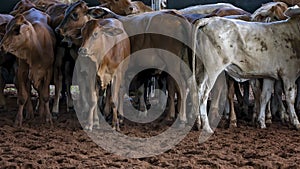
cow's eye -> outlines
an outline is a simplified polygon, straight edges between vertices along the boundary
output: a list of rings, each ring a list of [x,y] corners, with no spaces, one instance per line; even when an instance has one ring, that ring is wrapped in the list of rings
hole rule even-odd
[[[78,20],[78,14],[76,13],[72,13],[71,17],[72,17],[73,20]]]
[[[98,32],[94,32],[93,35],[94,39],[95,38],[98,36]]]
[[[15,27],[13,30],[13,34],[16,35],[18,35],[20,32],[20,27]]]

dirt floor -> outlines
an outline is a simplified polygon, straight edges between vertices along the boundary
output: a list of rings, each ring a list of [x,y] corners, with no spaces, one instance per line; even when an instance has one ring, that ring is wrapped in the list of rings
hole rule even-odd
[[[7,112],[0,111],[0,168],[127,168],[233,168],[300,168],[300,132],[282,125],[278,122],[274,123],[267,129],[256,129],[249,124],[243,121],[238,122],[239,127],[234,129],[227,129],[223,127],[218,128],[208,141],[202,144],[198,143],[199,131],[193,130],[174,148],[160,155],[145,158],[133,159],[121,157],[107,152],[92,141],[82,129],[74,112],[66,113],[64,107],[59,117],[54,123],[54,127],[50,129],[49,124],[45,124],[37,118],[33,120],[24,122],[23,128],[13,128],[13,122],[17,109],[16,102],[16,98],[9,98],[9,108]],[[125,126],[121,127],[123,133],[132,134],[136,136],[144,136],[145,133],[156,134],[160,131],[158,128],[164,128],[164,124],[155,124],[155,128],[148,125],[139,125],[132,123],[125,123]]]

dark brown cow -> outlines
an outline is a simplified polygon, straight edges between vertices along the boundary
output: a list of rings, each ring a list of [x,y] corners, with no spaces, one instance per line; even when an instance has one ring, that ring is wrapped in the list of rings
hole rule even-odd
[[[1,42],[1,47],[7,52],[14,54],[18,59],[18,69],[17,74],[18,88],[18,102],[19,108],[15,123],[18,126],[22,126],[23,114],[23,110],[26,103],[30,105],[29,114],[33,116],[33,112],[30,95],[31,84],[37,89],[39,96],[39,114],[46,114],[46,121],[48,121],[52,124],[51,114],[49,108],[49,87],[52,76],[54,57],[55,35],[51,28],[48,24],[50,17],[41,11],[32,8],[22,14],[18,15],[8,23],[5,34]]]
[[[0,107],[7,111],[6,102],[3,91],[6,83],[14,83],[12,79],[14,78],[14,74],[15,72],[14,68],[15,60],[15,56],[14,56],[11,54],[0,51],[0,72],[1,70],[0,77]],[[2,40],[2,39],[5,34],[6,30],[5,28],[7,24],[13,17],[13,16],[5,14],[0,14],[0,40]]]
[[[32,2],[29,0],[22,0],[20,1],[14,6],[13,11],[10,12],[11,16],[12,15],[20,14],[32,8],[36,8],[36,5]]]
[[[53,116],[57,116],[59,112],[60,99],[60,95],[62,91],[63,85],[65,83],[67,107],[67,111],[68,113],[73,106],[73,104],[70,89],[73,70],[74,61],[77,56],[71,55],[71,56],[67,53],[73,53],[71,52],[66,52],[72,50],[72,49],[67,47],[62,41],[63,40],[60,35],[56,35],[57,42],[56,49],[56,53],[54,66],[53,79],[55,86],[55,94],[54,101],[52,109]],[[46,11],[47,14],[51,17],[51,21],[50,26],[54,29],[58,26],[63,19],[65,11],[69,5],[61,3],[57,3],[59,4],[54,4],[49,7]],[[64,78],[64,83],[63,81]],[[64,92],[63,95],[64,97]]]

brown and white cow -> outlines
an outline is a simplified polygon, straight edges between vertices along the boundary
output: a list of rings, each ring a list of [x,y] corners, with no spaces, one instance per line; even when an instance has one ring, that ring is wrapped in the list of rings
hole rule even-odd
[[[46,121],[52,122],[49,106],[49,87],[52,76],[54,57],[55,37],[54,33],[48,23],[50,19],[48,15],[33,8],[21,14],[14,17],[8,24],[6,28],[6,32],[1,42],[1,47],[7,52],[14,54],[18,59],[18,64],[17,79],[18,83],[17,87],[18,91],[18,103],[19,107],[17,116],[16,117],[15,125],[22,126],[23,116],[23,111],[25,104],[29,104],[30,108],[28,113],[33,116],[33,112],[30,95],[31,84],[37,89],[39,96],[39,114],[46,114]]]
[[[300,127],[299,121],[294,109],[295,93],[296,88],[295,83],[298,77],[300,69],[298,65],[300,64],[300,53],[298,49],[300,41],[299,37],[300,33],[298,25],[299,19],[298,15],[287,20],[269,23],[248,22],[217,17],[209,18],[205,18],[198,21],[199,28],[195,34],[197,41],[197,51],[196,55],[202,60],[205,72],[200,79],[201,82],[199,91],[200,95],[200,112],[204,123],[208,123],[207,118],[206,107],[208,95],[214,84],[218,75],[225,70],[232,76],[236,78],[255,78],[262,77],[278,79],[282,79],[291,122],[298,130]],[[264,122],[265,119],[258,119]],[[217,26],[219,29],[215,29]]]
[[[117,115],[117,111],[123,109],[123,106],[119,107],[122,103],[124,97],[122,89],[120,89],[129,60],[127,58],[130,54],[130,44],[127,33],[125,31],[121,22],[113,18],[109,19],[89,20],[82,29],[82,44],[79,50],[79,55],[76,62],[79,66],[76,67],[78,83],[80,87],[81,97],[85,98],[88,102],[85,102],[83,107],[89,109],[83,112],[88,112],[88,122],[84,129],[92,130],[93,126],[94,117],[97,116],[97,103],[98,101],[97,86],[96,76],[99,79],[100,89],[104,90],[112,81],[112,99],[118,100],[113,103],[113,119],[112,124],[114,129],[119,130],[119,124]],[[117,71],[119,66],[122,66],[121,70]],[[122,63],[123,61],[128,63]]]

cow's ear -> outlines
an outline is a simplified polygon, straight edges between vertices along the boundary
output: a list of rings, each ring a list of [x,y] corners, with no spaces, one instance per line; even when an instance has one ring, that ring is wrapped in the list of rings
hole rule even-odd
[[[15,17],[15,19],[17,22],[18,23],[24,23],[25,21],[25,17],[21,14],[17,14]]]
[[[29,31],[30,28],[28,24],[22,24],[20,27],[20,33],[24,33],[28,31]]]
[[[107,35],[112,36],[116,36],[123,33],[123,30],[119,28],[113,27],[106,27],[102,28],[102,31]]]
[[[7,24],[8,23],[3,23],[1,24],[0,25],[0,32],[5,33],[6,28]]]
[[[99,8],[91,8],[93,9],[88,9],[88,13],[87,11],[88,15],[89,15],[94,18],[97,19],[102,17],[105,13],[105,11],[103,9]]]
[[[88,11],[88,7],[86,3],[87,2],[81,1],[81,3],[80,4],[82,8],[84,13],[87,13]]]

